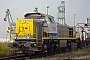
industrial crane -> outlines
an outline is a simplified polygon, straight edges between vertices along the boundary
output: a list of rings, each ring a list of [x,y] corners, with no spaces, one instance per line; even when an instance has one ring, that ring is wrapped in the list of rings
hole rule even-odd
[[[5,19],[4,17],[4,21],[7,21],[8,20],[9,25],[8,30],[10,30],[6,32],[10,33],[10,42],[12,39],[11,40],[12,36],[12,35],[14,32],[15,26],[15,22],[13,20],[9,9],[7,9]]]
[[[62,24],[66,25],[65,18],[65,1],[61,1],[60,6],[58,8],[58,22]]]

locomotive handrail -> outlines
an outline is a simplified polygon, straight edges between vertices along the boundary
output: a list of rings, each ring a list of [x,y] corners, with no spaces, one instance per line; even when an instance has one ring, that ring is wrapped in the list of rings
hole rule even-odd
[[[70,30],[66,29],[68,30],[64,29],[58,28],[58,33],[57,31],[58,35],[58,39],[76,39],[77,38],[76,35],[76,30]],[[42,27],[42,35],[42,39],[50,39],[49,34],[49,27]],[[46,28],[47,32],[43,32],[45,31],[43,29]]]
[[[38,40],[38,29],[37,26],[35,26],[33,27],[34,28],[33,35],[30,35],[30,39],[32,40],[32,39],[35,39]],[[36,37],[33,36],[36,35]],[[31,26],[32,27],[32,26]]]
[[[49,27],[45,27],[47,26],[43,27],[42,28],[42,39],[45,38],[45,39],[49,39],[49,35],[50,31]],[[44,29],[45,29],[45,30],[44,31]]]
[[[58,31],[59,29],[58,34],[58,38],[61,39],[67,39],[67,38],[71,39],[75,39],[76,37],[76,31],[74,30],[70,30],[60,29],[59,27]],[[65,30],[65,31],[64,32],[64,30]],[[62,31],[63,31],[63,32],[62,33]]]

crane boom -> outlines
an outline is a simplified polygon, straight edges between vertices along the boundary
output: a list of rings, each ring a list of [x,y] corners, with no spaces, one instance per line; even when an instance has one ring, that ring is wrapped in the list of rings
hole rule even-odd
[[[5,21],[9,20],[8,21],[9,24],[8,31],[9,29],[8,33],[10,33],[10,42],[12,39],[15,26],[15,22],[13,20],[9,9],[7,9],[6,14],[4,20]]]
[[[6,20],[8,19],[9,26],[14,26],[14,23],[10,12],[9,9],[7,9],[5,19],[4,17],[4,21],[8,21]],[[10,22],[10,20],[11,20],[11,21]]]

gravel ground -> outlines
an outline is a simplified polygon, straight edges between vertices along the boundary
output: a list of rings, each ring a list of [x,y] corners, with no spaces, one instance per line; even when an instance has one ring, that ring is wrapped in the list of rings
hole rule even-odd
[[[84,49],[79,49],[74,51],[68,52],[64,54],[63,53],[54,55],[55,56],[51,56],[39,58],[31,59],[32,60],[72,60],[70,59],[77,60],[90,60],[90,48],[82,48]]]
[[[53,58],[55,57],[49,58],[42,58],[30,59],[33,60],[90,60],[90,55],[88,56],[84,56],[72,58],[66,58],[68,57],[63,58],[59,57],[61,58]]]

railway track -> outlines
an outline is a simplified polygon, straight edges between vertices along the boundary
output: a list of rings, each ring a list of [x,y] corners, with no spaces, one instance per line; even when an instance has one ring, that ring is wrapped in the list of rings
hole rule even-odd
[[[25,54],[19,54],[21,55],[16,55],[5,57],[0,58],[0,60],[12,60],[10,59],[14,60],[12,59],[16,60],[14,59],[25,57]]]
[[[32,59],[45,57],[52,57],[56,54],[69,52],[70,51],[65,51],[63,52],[59,52],[55,53],[49,52],[51,53],[40,53],[40,52],[32,55],[24,54],[15,55],[7,57],[4,57],[0,58],[0,60],[26,60],[30,59],[28,60]],[[90,48],[90,47],[86,47],[89,48]]]
[[[40,54],[35,54],[31,55],[25,54],[16,55],[5,57],[0,58],[0,60],[19,60],[17,59],[22,60],[27,60],[27,58],[30,59],[40,58],[50,56],[55,55],[55,53],[38,53]]]

